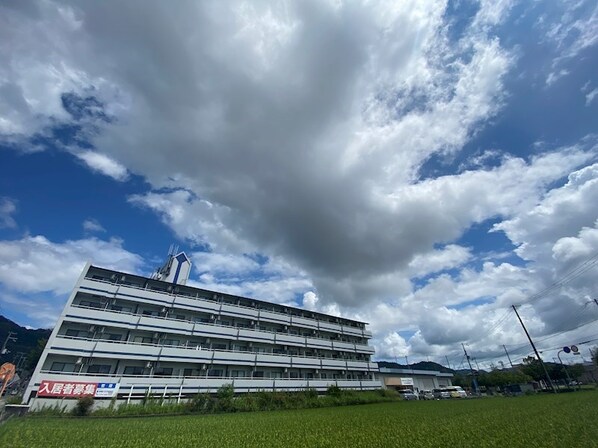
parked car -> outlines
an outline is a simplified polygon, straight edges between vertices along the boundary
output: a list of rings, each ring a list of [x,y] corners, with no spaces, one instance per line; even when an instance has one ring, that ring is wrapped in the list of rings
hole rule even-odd
[[[466,392],[459,386],[452,386],[445,389],[449,392],[451,398],[467,398],[468,396]]]
[[[435,398],[434,393],[430,390],[424,390],[420,392],[420,399],[429,400],[434,400]]]
[[[447,399],[451,398],[451,396],[450,392],[446,389],[434,389],[433,392],[434,398],[437,399]]]
[[[417,394],[412,390],[399,390],[399,393],[402,399],[408,401],[418,400],[419,398]]]

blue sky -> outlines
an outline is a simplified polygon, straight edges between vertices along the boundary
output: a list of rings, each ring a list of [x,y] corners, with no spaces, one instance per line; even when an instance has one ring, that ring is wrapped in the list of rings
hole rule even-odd
[[[502,344],[527,353],[523,334],[508,307],[518,305],[532,332],[549,345],[571,343],[598,337],[598,310],[586,304],[598,294],[593,265],[573,279],[564,275],[598,255],[598,33],[598,9],[595,2],[486,1],[340,2],[158,2],[77,2],[51,1],[9,2],[0,6],[0,76],[0,312],[24,326],[52,326],[85,262],[147,275],[158,266],[174,242],[194,260],[191,284],[369,321],[378,360],[404,357],[462,363],[461,342],[486,365],[503,360]]]

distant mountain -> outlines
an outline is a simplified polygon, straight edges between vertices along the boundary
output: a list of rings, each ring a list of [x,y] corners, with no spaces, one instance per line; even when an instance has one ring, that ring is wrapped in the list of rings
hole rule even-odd
[[[444,373],[454,373],[454,371],[435,362],[423,361],[409,365],[397,364],[399,363],[384,361],[378,361],[378,366],[381,367],[391,368],[398,369],[412,369],[416,370],[437,371]]]
[[[0,315],[0,349],[11,331],[13,333],[12,337],[16,337],[16,341],[8,341],[6,348],[8,351],[5,355],[0,354],[0,364],[7,362],[14,362],[19,353],[29,354],[37,346],[40,339],[48,339],[51,333],[52,329],[28,329],[19,325],[12,321]]]

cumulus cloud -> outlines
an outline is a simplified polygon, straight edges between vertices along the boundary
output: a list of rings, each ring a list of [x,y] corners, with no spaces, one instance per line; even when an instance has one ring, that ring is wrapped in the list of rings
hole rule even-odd
[[[40,313],[41,310],[51,311],[48,316],[58,316],[66,300],[66,296],[72,289],[86,262],[118,270],[140,274],[145,264],[141,257],[124,249],[119,239],[102,240],[94,238],[68,241],[61,243],[53,242],[42,236],[26,236],[21,239],[9,241],[0,241],[0,301],[4,308],[16,313],[24,311],[22,307],[33,309],[38,306],[37,313],[29,313],[30,317],[40,325],[47,325],[49,318]]]
[[[128,197],[131,204],[154,211],[175,234],[194,248],[195,277],[189,284],[351,316],[371,322],[381,358],[417,352],[435,354],[464,339],[476,342],[476,348],[521,341],[514,325],[495,326],[511,303],[524,303],[529,294],[551,283],[565,268],[556,262],[575,263],[593,245],[595,181],[595,138],[547,151],[528,149],[526,156],[510,154],[512,148],[491,148],[505,153],[488,164],[489,152],[438,174],[429,166],[450,164],[481,129],[497,116],[509,97],[505,80],[517,64],[516,49],[508,48],[495,31],[513,11],[513,1],[481,1],[476,13],[456,33],[445,1],[424,0],[379,2],[307,2],[283,3],[228,2],[144,3],[144,7],[127,3],[48,1],[30,6],[3,6],[3,21],[0,55],[7,63],[0,68],[0,133],[7,142],[43,133],[57,123],[80,123],[88,146],[66,148],[91,169],[123,182],[131,172],[145,177],[152,189]],[[594,13],[588,18],[568,17],[561,28],[550,28],[546,39],[568,57],[594,45]],[[480,259],[476,249],[458,241],[470,228],[488,221],[517,248],[510,260]],[[532,328],[542,333],[571,327],[573,320],[558,324],[553,310],[563,311],[574,292],[525,305]],[[67,246],[72,254],[79,241],[55,245],[37,237],[3,244],[40,248],[23,254],[25,259]],[[125,251],[117,241],[81,240],[93,245]],[[81,107],[64,100],[70,91],[78,98],[94,98]],[[554,65],[552,82],[567,69]],[[129,267],[138,268],[141,262],[129,253]],[[573,44],[565,37],[578,29]],[[567,261],[564,253],[580,255]]]
[[[0,242],[0,282],[9,289],[20,292],[52,292],[56,294],[63,294],[70,291],[87,261],[110,268],[119,269],[131,272],[138,272],[143,263],[140,257],[125,250],[122,246],[122,241],[115,239],[106,241],[93,238],[55,243],[42,236],[28,236],[18,240]]]

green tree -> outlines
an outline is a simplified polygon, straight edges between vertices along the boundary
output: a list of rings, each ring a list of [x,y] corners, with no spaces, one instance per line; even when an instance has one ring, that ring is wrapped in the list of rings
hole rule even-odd
[[[527,375],[536,381],[546,380],[546,376],[541,364],[537,359],[531,359],[527,358],[529,359],[524,360],[524,365],[519,369],[523,374]]]
[[[583,365],[581,364],[573,364],[575,365],[568,366],[568,371],[570,376],[572,380],[576,380],[584,374],[585,370]]]
[[[524,373],[517,371],[511,371],[495,369],[488,373],[481,374],[478,381],[480,386],[491,387],[503,387],[510,384],[517,384],[526,383],[532,381],[532,377]]]
[[[464,387],[468,387],[470,386],[470,382],[464,375],[460,374],[455,374],[454,378],[452,380],[452,384],[456,386]]]

